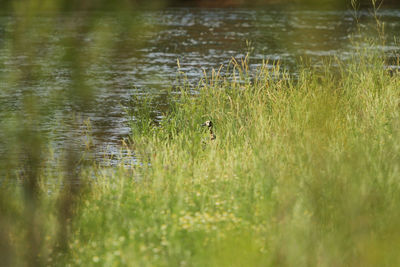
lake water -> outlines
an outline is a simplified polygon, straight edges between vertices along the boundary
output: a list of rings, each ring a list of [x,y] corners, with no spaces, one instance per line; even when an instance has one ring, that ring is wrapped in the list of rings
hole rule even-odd
[[[154,26],[148,31],[138,31],[137,40],[140,45],[132,46],[135,41],[125,42],[124,38],[132,38],[132,36],[111,36],[111,42],[115,42],[118,47],[117,52],[111,57],[99,47],[98,57],[105,57],[101,64],[92,66],[87,70],[92,84],[96,89],[98,106],[85,114],[91,119],[94,142],[102,144],[98,151],[104,151],[110,154],[117,153],[121,139],[129,134],[130,130],[124,108],[129,105],[132,96],[148,93],[158,95],[158,104],[154,108],[156,113],[161,110],[165,100],[162,96],[163,89],[174,85],[177,77],[177,58],[180,62],[181,71],[185,72],[190,82],[194,84],[202,77],[203,73],[227,64],[232,57],[241,58],[251,49],[251,67],[257,67],[264,59],[279,60],[292,74],[296,72],[296,63],[300,57],[307,57],[316,65],[325,57],[334,55],[343,59],[348,59],[355,49],[350,39],[360,40],[374,32],[374,21],[369,10],[359,11],[360,32],[352,10],[327,11],[315,10],[297,10],[275,6],[258,9],[222,9],[176,8],[141,14],[141,19]],[[52,90],[62,90],[70,84],[66,70],[51,59],[47,58],[35,64],[43,64],[44,78],[26,86],[44,97]],[[379,11],[380,19],[384,22],[387,41],[383,49],[394,59],[400,52],[400,46],[394,41],[400,32],[400,9],[393,8]],[[24,60],[24,55],[11,55],[7,51],[6,35],[17,18],[6,15],[0,15],[0,77],[5,77],[11,70],[12,65]],[[20,90],[16,87],[14,91],[11,84],[2,82],[0,88],[1,112],[18,111]],[[55,143],[62,143],[66,132],[57,120],[70,111],[70,107],[60,107],[59,116],[55,115],[48,124],[44,123],[42,127],[51,129],[57,124],[60,128],[54,134]],[[57,40],[79,33],[64,31],[54,31],[49,38],[49,46],[57,46]],[[110,14],[106,22],[112,26],[118,22],[118,18]],[[37,26],[48,23],[47,18],[36,18]],[[91,43],[91,36],[84,36],[86,42]],[[103,155],[99,152],[98,157]]]

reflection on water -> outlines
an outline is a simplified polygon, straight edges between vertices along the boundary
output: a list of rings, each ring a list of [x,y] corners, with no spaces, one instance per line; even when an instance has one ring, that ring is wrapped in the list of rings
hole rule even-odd
[[[195,84],[203,74],[203,68],[207,71],[227,64],[232,57],[242,58],[250,48],[252,67],[257,67],[263,59],[278,60],[294,74],[295,64],[299,57],[309,57],[316,65],[323,57],[334,55],[344,59],[348,58],[354,49],[349,38],[361,39],[352,11],[335,11],[293,10],[274,7],[260,10],[252,9],[215,9],[179,8],[143,14],[141,19],[153,26],[153,30],[144,32],[138,36],[117,34],[104,37],[116,47],[111,57],[100,47],[92,47],[96,52],[95,57],[105,58],[99,64],[87,66],[85,77],[96,88],[98,97],[91,113],[87,114],[91,119],[94,140],[106,145],[108,153],[117,153],[120,140],[130,132],[124,110],[133,95],[148,93],[159,95],[157,111],[161,109],[163,104],[162,90],[173,85],[177,75],[177,58],[180,62],[181,71],[185,72],[190,82]],[[80,33],[64,28],[63,18],[60,18],[59,30],[53,32],[43,46],[43,61],[36,62],[42,69],[41,79],[34,83],[26,84],[24,89],[9,83],[0,83],[0,111],[18,110],[20,93],[27,88],[44,97],[59,91],[70,85],[68,67],[57,64],[59,53],[53,52],[62,49],[60,41],[70,37],[76,37]],[[0,19],[0,78],[13,70],[8,66],[24,64],[24,55],[13,56],[8,53],[6,38],[12,32],[13,24],[17,18],[3,15]],[[396,55],[399,51],[399,46],[394,41],[394,36],[400,32],[400,9],[380,10],[381,20],[385,22],[388,39],[384,48],[389,55]],[[50,131],[64,127],[68,123],[58,120],[70,111],[71,107],[65,106],[58,110],[60,116],[54,115],[41,127]],[[360,11],[361,33],[366,35],[373,31],[374,23],[369,11]],[[104,22],[109,28],[118,27],[118,18],[110,14]],[[54,132],[55,140],[63,141],[64,131],[58,130]],[[91,36],[82,36],[89,47],[96,44]],[[35,22],[39,25],[48,23],[45,16]],[[79,25],[79,15],[75,21]],[[142,43],[136,47],[132,43]],[[252,43],[249,48],[246,41]]]

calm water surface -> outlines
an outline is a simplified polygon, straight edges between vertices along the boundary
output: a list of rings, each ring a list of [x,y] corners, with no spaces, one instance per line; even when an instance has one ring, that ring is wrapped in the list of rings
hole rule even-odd
[[[317,65],[324,57],[334,55],[346,60],[353,53],[354,47],[350,41],[351,38],[359,40],[373,32],[374,24],[369,10],[360,11],[361,35],[358,31],[352,10],[331,11],[294,10],[273,7],[262,9],[217,9],[177,8],[143,14],[143,19],[154,26],[154,30],[144,32],[135,37],[143,43],[139,47],[127,46],[120,35],[112,42],[121,43],[117,54],[112,57],[106,55],[107,51],[101,51],[97,54],[104,57],[104,62],[87,69],[92,84],[98,89],[97,107],[86,115],[90,118],[95,142],[103,144],[98,150],[110,154],[117,153],[120,140],[130,133],[124,107],[128,106],[133,95],[148,93],[159,95],[158,105],[154,107],[156,113],[160,111],[165,101],[162,96],[163,90],[174,85],[177,77],[177,58],[180,62],[181,71],[185,72],[190,82],[194,84],[203,76],[203,69],[207,71],[227,64],[232,57],[242,58],[250,48],[252,68],[256,67],[265,59],[280,60],[285,67],[295,74],[295,65],[300,57],[307,57]],[[26,85],[45,97],[49,90],[61,90],[70,84],[67,71],[50,59],[43,59],[42,63],[48,78],[35,83]],[[381,20],[385,22],[387,38],[385,52],[394,57],[399,54],[400,46],[395,42],[394,37],[399,37],[400,29],[400,9],[380,10]],[[5,37],[10,28],[5,26],[13,23],[15,18],[3,15],[0,19],[0,61],[2,65],[0,77],[10,71],[7,66],[15,64],[20,58],[7,54]],[[1,111],[19,110],[19,91],[16,87],[12,94],[0,95],[2,103]],[[48,124],[44,123],[43,127],[53,129],[55,141],[61,143],[66,134],[56,116]],[[57,46],[57,41],[74,32],[56,31],[50,38],[50,45]],[[47,18],[37,18],[38,25],[45,24]],[[60,109],[60,115],[70,112],[69,107]],[[1,83],[0,88],[10,87],[10,84]],[[107,22],[112,25],[115,21],[109,18]],[[91,42],[90,37],[85,37],[87,42]],[[54,130],[54,125],[58,125],[58,130]],[[98,152],[98,157],[102,157],[102,153]]]

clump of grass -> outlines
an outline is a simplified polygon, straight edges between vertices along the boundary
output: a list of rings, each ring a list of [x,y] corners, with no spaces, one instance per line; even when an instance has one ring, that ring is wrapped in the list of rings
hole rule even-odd
[[[333,73],[328,65],[325,71],[303,68],[296,79],[281,71],[278,66],[272,69],[264,65],[255,73],[248,72],[246,65],[233,63],[234,69],[231,77],[214,76],[202,82],[195,90],[199,93],[195,97],[190,94],[193,88],[183,86],[179,95],[174,96],[169,112],[156,127],[140,119],[133,127],[146,126],[132,132],[132,142],[141,162],[130,169],[125,166],[99,170],[95,184],[80,208],[79,218],[75,222],[68,263],[74,265],[191,266],[379,266],[400,264],[398,253],[400,241],[400,158],[399,75],[389,75],[384,69],[384,62],[379,55],[362,53],[352,62],[337,62],[340,70]],[[207,119],[213,119],[217,140],[203,145],[204,133],[199,125]]]

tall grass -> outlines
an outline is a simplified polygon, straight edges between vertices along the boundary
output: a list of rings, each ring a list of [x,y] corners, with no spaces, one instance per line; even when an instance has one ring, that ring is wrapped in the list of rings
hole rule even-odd
[[[48,193],[36,198],[35,218],[42,218],[40,228],[27,227],[32,222],[25,218],[24,190],[17,184],[2,180],[1,209],[0,247],[5,264],[23,267],[31,257],[37,260],[31,265],[108,266],[128,265],[133,266],[396,266],[400,264],[398,253],[400,246],[400,113],[400,75],[385,71],[384,56],[370,51],[360,51],[350,62],[336,61],[337,69],[327,65],[317,69],[303,67],[297,77],[290,76],[277,65],[272,68],[266,63],[256,71],[250,72],[246,61],[231,61],[231,76],[222,76],[215,72],[194,88],[184,82],[178,94],[170,94],[170,110],[158,124],[152,123],[151,99],[146,99],[141,106],[132,110],[132,137],[125,147],[137,157],[137,165],[124,165],[109,167],[85,166],[80,174],[81,181],[90,181],[90,191],[81,186],[78,194],[73,194],[72,205],[65,205],[66,196],[74,187],[56,185],[54,174],[58,171],[44,168],[39,174],[38,191]],[[213,142],[200,124],[209,119],[213,121],[217,138]],[[39,239],[35,255],[25,242],[28,234]],[[65,239],[59,232],[69,232]]]
[[[15,60],[2,74],[0,148],[0,261],[2,266],[92,266],[128,265],[133,266],[314,266],[399,266],[400,223],[399,154],[400,127],[399,110],[399,74],[385,71],[384,56],[370,51],[360,51],[350,62],[336,61],[336,70],[327,63],[322,70],[304,67],[295,78],[282,71],[277,64],[271,69],[267,63],[255,72],[250,72],[246,58],[243,62],[232,61],[229,67],[231,75],[227,77],[214,72],[195,87],[183,82],[179,94],[170,94],[170,107],[160,123],[153,124],[152,98],[138,99],[142,104],[132,109],[132,136],[125,148],[138,159],[136,165],[126,165],[123,157],[120,166],[110,167],[92,166],[77,143],[77,136],[72,134],[63,143],[66,152],[57,160],[49,146],[51,134],[40,127],[51,117],[56,117],[60,107],[70,105],[77,116],[88,109],[96,92],[89,83],[84,70],[103,62],[95,45],[109,51],[120,52],[110,36],[135,35],[143,29],[132,18],[132,13],[142,2],[101,3],[57,1],[53,3],[33,0],[2,4],[18,20],[6,26],[1,50]],[[57,81],[50,79],[43,96],[30,86],[51,76],[53,68],[44,68],[42,63],[62,67],[71,73],[70,82],[60,94],[54,90]],[[123,17],[117,28],[108,26],[107,14],[94,12],[111,9]],[[200,124],[210,119],[214,122],[217,139],[213,142]],[[51,44],[51,33],[60,30],[71,32],[71,36]],[[88,11],[79,24],[73,12],[66,16],[64,11]],[[36,25],[36,19],[46,13],[49,24]],[[18,98],[18,110],[14,112],[7,99]],[[81,126],[74,120],[70,123],[72,133]],[[130,38],[133,47],[137,45],[137,38]],[[64,114],[60,120],[68,120],[71,114]],[[379,31],[383,29],[375,13]]]
[[[227,77],[214,70],[195,87],[183,80],[178,92],[168,92],[170,106],[161,121],[154,123],[153,98],[149,97],[133,99],[134,106],[128,112],[131,117],[132,135],[124,149],[128,151],[116,167],[95,166],[74,148],[75,135],[65,142],[66,151],[59,164],[48,147],[48,136],[37,126],[46,116],[40,113],[42,108],[50,105],[29,92],[23,95],[25,100],[20,120],[1,123],[6,126],[0,132],[2,149],[10,156],[0,160],[0,252],[1,265],[9,266],[238,266],[400,266],[400,126],[400,73],[386,70],[385,56],[373,49],[367,48],[361,47],[349,62],[336,59],[317,68],[301,66],[297,76],[288,75],[279,64],[264,64],[257,70],[250,72],[247,57],[241,61],[232,60],[227,69]],[[207,130],[199,126],[206,120],[213,120],[216,140],[210,140]],[[80,69],[79,50],[75,50],[65,61],[79,64],[71,69]],[[70,90],[79,90],[85,79],[78,73]],[[21,34],[14,40],[15,54],[25,47]],[[77,97],[76,103],[85,106],[85,94]],[[129,155],[135,155],[136,164],[131,165]],[[22,74],[20,82],[27,81]],[[26,74],[34,71],[27,67]]]
[[[157,126],[152,126],[146,107],[138,109],[137,120],[132,122],[133,134],[128,149],[134,150],[140,162],[136,165],[98,169],[92,192],[88,194],[79,209],[79,216],[74,224],[69,257],[65,260],[71,265],[190,266],[396,266],[400,264],[398,253],[400,246],[400,119],[399,115],[400,75],[386,73],[382,55],[362,51],[350,62],[337,62],[340,70],[335,72],[328,66],[322,70],[303,68],[297,78],[292,78],[277,67],[270,69],[266,64],[256,72],[249,73],[246,62],[232,62],[232,74],[229,78],[218,75],[203,80],[195,90],[199,95],[191,96],[192,87],[182,86],[180,94],[171,97],[170,111]],[[217,140],[211,141],[199,124],[210,118],[214,123]]]

